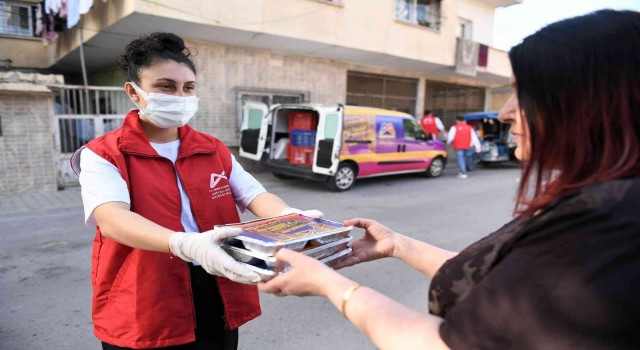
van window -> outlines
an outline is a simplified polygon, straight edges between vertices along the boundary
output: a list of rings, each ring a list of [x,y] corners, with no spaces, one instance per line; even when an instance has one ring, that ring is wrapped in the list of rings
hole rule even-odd
[[[248,129],[260,129],[261,127],[262,111],[257,109],[249,109],[248,114]]]
[[[404,135],[405,139],[412,140],[416,140],[417,136],[417,125],[415,121],[410,119],[403,119],[404,133]]]
[[[338,135],[339,115],[340,114],[328,114],[325,119],[324,139],[336,139],[334,138]]]

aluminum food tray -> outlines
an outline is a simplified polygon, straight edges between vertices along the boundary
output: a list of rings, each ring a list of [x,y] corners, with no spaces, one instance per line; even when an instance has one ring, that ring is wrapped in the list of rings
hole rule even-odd
[[[247,249],[254,252],[265,255],[274,255],[279,249],[284,248],[301,252],[311,242],[316,245],[322,245],[338,241],[350,237],[350,233],[351,227],[348,231],[344,231],[324,234],[316,236],[311,236],[303,240],[298,240],[290,242],[286,242],[270,245],[265,245],[262,243],[258,243],[245,240],[242,240],[243,246]]]
[[[244,248],[263,255],[273,255],[279,248],[285,248],[297,251],[304,249],[310,241],[316,244],[324,244],[340,240],[348,237],[354,226],[345,226],[340,223],[322,219],[316,219],[307,217],[300,214],[291,214],[283,216],[266,219],[261,219],[239,224],[226,225],[241,228],[245,231],[236,237],[228,239],[224,242],[235,247],[240,244],[234,241],[241,241]],[[282,228],[273,229],[279,225],[285,226]]]
[[[260,266],[255,266],[246,262],[245,264],[249,269],[258,273],[264,282],[271,279],[280,273],[287,272],[291,267],[287,265],[282,271],[277,272],[266,268],[266,265]],[[351,248],[347,248],[337,253],[319,260],[321,262],[330,267],[332,267],[339,262],[345,259],[352,250]]]
[[[293,242],[287,243],[283,243],[277,246],[265,246],[261,244],[247,241],[242,241],[245,248],[254,252],[267,255],[273,255],[278,249],[282,248],[286,248],[291,250],[298,251],[302,250],[306,245],[308,241],[306,240],[304,241]]]
[[[300,252],[301,253],[316,259],[322,259],[329,256],[337,253],[347,248],[349,243],[352,239],[348,231],[344,238],[330,242],[325,244],[321,243],[317,243],[316,240],[313,240],[309,243],[307,248]]]
[[[273,255],[267,255],[248,250],[241,247],[224,244],[222,246],[225,251],[237,261],[262,267],[266,267],[266,269],[278,272],[284,270],[285,264],[279,261]],[[316,259],[321,259],[337,253],[347,248],[352,237],[348,236],[346,238],[323,245],[317,245],[317,243],[310,243],[308,247],[300,252],[300,253]]]
[[[331,235],[315,238],[310,241],[321,245],[322,245],[342,240],[348,237],[350,237],[350,231],[344,231],[346,232],[342,232]]]

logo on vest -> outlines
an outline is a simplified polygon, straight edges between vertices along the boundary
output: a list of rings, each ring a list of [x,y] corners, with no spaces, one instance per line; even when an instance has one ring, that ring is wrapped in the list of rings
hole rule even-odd
[[[228,180],[228,179],[225,175],[225,171],[224,171],[220,174],[212,173],[210,179],[210,188],[215,188],[219,182],[223,179]]]
[[[223,171],[219,174],[211,173],[210,180],[210,192],[212,196],[212,199],[217,199],[228,195],[232,195],[232,193],[225,171]],[[221,182],[223,179],[226,180],[223,185]]]

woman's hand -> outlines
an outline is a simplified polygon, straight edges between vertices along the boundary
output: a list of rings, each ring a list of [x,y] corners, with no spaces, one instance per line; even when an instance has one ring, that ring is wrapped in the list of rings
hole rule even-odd
[[[352,252],[342,261],[336,264],[334,268],[338,269],[369,261],[392,256],[395,248],[395,238],[398,234],[385,226],[373,220],[358,218],[344,221],[344,225],[353,226],[364,229],[365,233],[363,237],[353,242],[351,246]]]
[[[290,270],[277,276],[269,281],[258,283],[258,287],[260,291],[273,294],[280,296],[292,295],[301,296],[326,296],[326,289],[331,283],[331,278],[340,276],[330,268],[317,260],[299,253],[286,249],[280,249],[276,255],[276,259],[291,266]]]

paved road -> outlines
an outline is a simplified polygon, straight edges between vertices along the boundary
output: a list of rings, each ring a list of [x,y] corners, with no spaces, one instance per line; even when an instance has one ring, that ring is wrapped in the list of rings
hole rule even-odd
[[[0,197],[0,294],[0,349],[22,350],[57,349],[100,349],[99,344],[93,336],[90,315],[90,259],[93,231],[82,224],[82,212],[78,189],[69,189],[53,194]],[[323,211],[327,219],[340,220],[357,216],[375,218],[398,231],[448,249],[460,249],[496,229],[510,219],[518,168],[478,169],[467,179],[458,179],[450,166],[440,179],[427,179],[413,175],[362,180],[350,191],[343,193],[328,192],[321,184],[299,180],[279,180],[265,172],[254,174],[270,191],[282,197],[292,206],[300,208],[315,208]],[[262,294],[263,316],[241,328],[239,349],[302,349],[309,350],[333,348],[354,349],[374,349],[365,337],[349,324],[329,302],[320,298],[280,298]],[[396,260],[382,260],[346,269],[342,272],[356,281],[376,289],[403,303],[426,311],[428,280]],[[251,219],[252,215],[244,215],[243,220]]]

